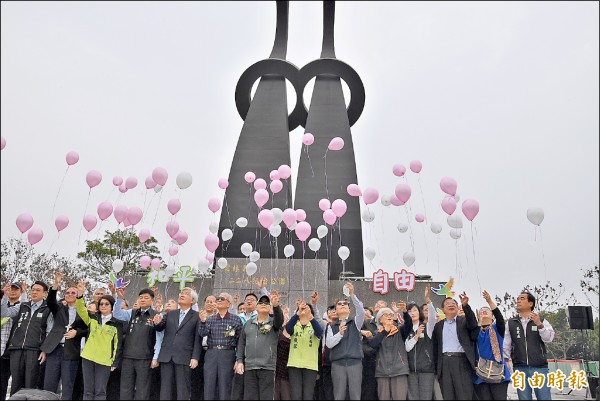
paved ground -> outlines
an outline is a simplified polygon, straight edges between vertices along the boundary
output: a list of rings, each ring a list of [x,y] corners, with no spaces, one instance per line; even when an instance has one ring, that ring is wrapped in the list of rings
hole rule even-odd
[[[555,389],[552,389],[552,400],[595,400],[588,394],[586,399],[586,390],[573,390],[570,394],[566,394],[571,390],[569,389],[565,389],[561,392]],[[508,394],[508,400],[518,400],[517,394],[516,390],[509,385]],[[534,397],[535,400],[535,394]]]

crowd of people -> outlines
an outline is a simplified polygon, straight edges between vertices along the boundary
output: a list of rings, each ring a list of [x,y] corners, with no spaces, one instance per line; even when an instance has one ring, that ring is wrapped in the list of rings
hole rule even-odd
[[[534,312],[536,300],[532,294],[523,291],[517,298],[515,317],[505,321],[489,293],[482,291],[484,305],[474,311],[465,292],[458,299],[445,298],[441,304],[442,315],[437,313],[426,287],[424,305],[377,301],[373,308],[363,305],[350,282],[345,285],[348,298],[335,301],[322,316],[317,306],[319,294],[314,291],[308,300],[296,300],[295,310],[282,306],[277,291],[268,291],[260,280],[260,294],[248,293],[240,304],[227,292],[207,296],[199,306],[197,292],[192,288],[184,288],[177,299],[163,300],[155,289],[143,288],[131,308],[125,303],[125,288],[96,289],[90,303],[84,301],[86,286],[84,282],[61,289],[62,274],[57,271],[52,287],[41,281],[34,282],[29,292],[23,283],[8,283],[2,290],[1,317],[1,399],[6,399],[9,377],[12,376],[11,395],[24,388],[60,392],[62,399],[102,400],[106,399],[139,400],[157,399],[254,400],[433,400],[506,400],[512,371],[507,361],[512,358],[512,370],[523,372],[527,378],[549,372],[545,344],[553,340],[554,332],[550,324]],[[537,399],[551,399],[549,386],[534,388]],[[532,399],[532,389],[528,384],[517,393],[521,400]]]

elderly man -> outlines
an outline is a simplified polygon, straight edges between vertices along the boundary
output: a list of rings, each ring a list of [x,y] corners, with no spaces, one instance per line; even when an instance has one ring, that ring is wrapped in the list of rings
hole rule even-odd
[[[230,399],[234,369],[236,362],[235,350],[243,324],[239,316],[229,313],[233,298],[227,293],[222,293],[216,297],[217,313],[209,317],[206,309],[199,312],[200,320],[198,333],[202,337],[207,337],[208,349],[205,356],[204,371],[204,400],[214,400],[216,396],[217,386],[220,400]]]
[[[192,380],[191,399],[195,400],[199,400],[203,399],[204,377],[204,365],[205,355],[208,348],[207,337],[201,338],[202,344],[201,355],[198,368],[193,370],[192,375]],[[205,298],[204,309],[209,317],[217,312],[216,298],[214,295],[209,295]]]
[[[8,383],[10,376],[10,353],[7,348],[7,344],[11,333],[13,322],[13,318],[8,318],[8,321],[1,327],[0,366],[0,400],[5,400],[8,387]],[[23,283],[13,282],[15,283],[7,284],[4,288],[4,296],[7,297],[7,307],[14,307],[21,302],[26,302],[26,290],[27,286]],[[2,315],[3,319],[6,316]]]
[[[161,367],[161,387],[160,400],[172,400],[172,386],[175,382],[178,400],[189,400],[191,388],[191,370],[197,367],[200,356],[201,343],[200,338],[197,334],[198,326],[198,314],[191,309],[192,304],[197,303],[198,295],[193,289],[186,287],[181,292],[178,299],[179,309],[169,311],[163,320],[161,314],[156,314],[153,319],[157,331],[164,331],[164,336],[158,359]]]

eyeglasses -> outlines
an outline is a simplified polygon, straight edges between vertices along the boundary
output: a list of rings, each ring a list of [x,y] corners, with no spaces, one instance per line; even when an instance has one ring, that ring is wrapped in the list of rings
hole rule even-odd
[[[261,305],[268,305],[266,306],[270,305],[270,303],[266,301],[261,301],[256,304]]]
[[[348,305],[350,304],[346,301],[338,301],[337,304],[338,305],[342,306],[344,305]]]
[[[69,291],[65,292],[65,295],[75,295],[78,293],[75,291]]]
[[[382,317],[391,317],[395,316],[391,313],[386,313],[382,314]]]
[[[225,297],[219,296],[220,297],[216,297],[216,300],[217,302],[229,300]]]
[[[100,301],[99,306],[110,306],[112,305],[108,302],[101,302]]]

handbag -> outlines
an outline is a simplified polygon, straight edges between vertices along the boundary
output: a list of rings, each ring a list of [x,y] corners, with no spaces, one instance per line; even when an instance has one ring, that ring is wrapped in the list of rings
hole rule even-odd
[[[504,364],[491,360],[480,357],[477,364],[475,371],[476,375],[483,380],[490,383],[501,383],[504,379]]]

